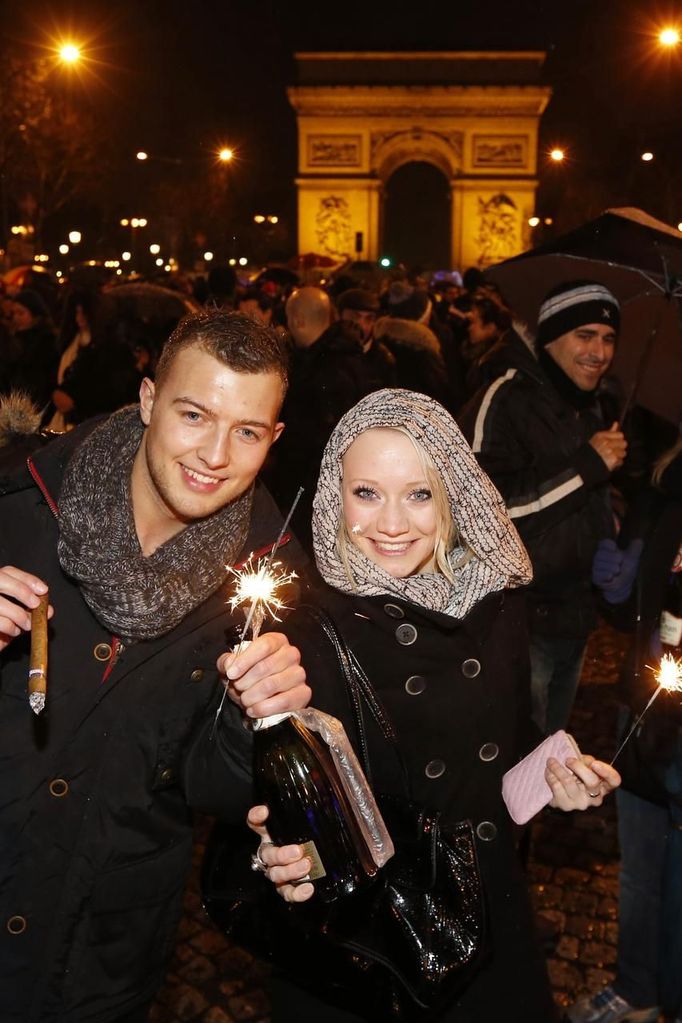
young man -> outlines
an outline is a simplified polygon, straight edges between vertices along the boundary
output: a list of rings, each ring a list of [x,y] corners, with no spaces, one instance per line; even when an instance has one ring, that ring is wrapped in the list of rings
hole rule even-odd
[[[241,314],[200,313],[177,326],[160,359],[155,382],[143,381],[139,404],[60,438],[30,458],[26,470],[0,482],[0,647],[0,745],[3,761],[0,801],[0,999],[3,1023],[143,1021],[171,951],[192,850],[190,806],[239,814],[251,791],[237,764],[249,755],[249,740],[236,707],[228,701],[218,721],[215,713],[223,690],[215,659],[234,643],[244,616],[232,616],[226,604],[231,588],[228,570],[256,551],[269,552],[282,524],[268,493],[254,481],[268,450],[283,428],[278,416],[286,387],[286,363],[275,335]],[[280,633],[262,635],[237,658],[223,654],[219,660],[234,698],[251,717],[301,707],[310,696],[297,653]],[[51,608],[47,706],[41,718],[32,715],[27,698],[31,612],[48,586]],[[220,752],[227,747],[232,755],[229,769]],[[288,542],[279,556],[285,559],[296,543]]]
[[[609,476],[624,463],[627,443],[612,414],[606,419],[600,403],[599,383],[612,362],[621,317],[617,300],[603,285],[587,281],[569,281],[547,294],[540,308],[536,343],[537,361],[529,356],[517,362],[489,386],[483,387],[461,413],[461,424],[482,467],[494,481],[532,558],[534,578],[528,590],[533,712],[538,725],[549,734],[567,725],[580,673],[587,638],[596,621],[591,588],[591,565],[598,541],[613,534],[613,518],[609,497]]]

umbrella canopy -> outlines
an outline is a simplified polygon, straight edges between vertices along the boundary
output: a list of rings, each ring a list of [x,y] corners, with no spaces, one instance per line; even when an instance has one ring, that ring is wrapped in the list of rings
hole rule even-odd
[[[290,260],[287,265],[292,269],[297,270],[325,269],[338,266],[340,261],[325,255],[312,252],[298,255]]]
[[[196,311],[199,307],[191,298],[177,291],[146,282],[117,285],[106,291],[107,295],[120,310],[146,323],[157,323],[178,320],[189,313]]]
[[[637,209],[623,208],[607,211],[599,217],[548,243],[489,269],[486,274],[502,291],[514,312],[534,330],[540,305],[547,292],[562,282],[579,279],[595,280],[607,286],[621,303],[621,332],[612,368],[633,401],[678,424],[682,416],[682,333],[680,326],[682,287],[682,233]]]
[[[295,285],[299,283],[299,276],[295,271],[286,267],[277,265],[273,265],[267,267],[260,272],[256,278],[254,283],[257,285],[268,282],[272,282],[284,288]]]

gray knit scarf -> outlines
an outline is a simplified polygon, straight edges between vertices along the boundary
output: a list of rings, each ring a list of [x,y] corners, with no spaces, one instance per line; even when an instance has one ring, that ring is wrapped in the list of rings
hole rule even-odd
[[[341,418],[324,451],[314,506],[312,526],[317,569],[329,585],[344,592],[371,595],[393,594],[417,605],[462,619],[488,593],[527,584],[532,577],[531,562],[496,488],[480,467],[451,415],[434,398],[401,389],[385,389],[367,395]],[[350,582],[338,549],[337,539],[342,518],[342,457],[358,435],[370,429],[403,426],[431,459],[444,484],[462,545],[450,551],[448,558],[454,574],[454,585],[441,573],[422,573],[398,580],[373,563],[351,542],[347,544],[348,561],[357,586]]]
[[[189,525],[147,557],[143,556],[135,529],[130,492],[132,465],[144,431],[137,406],[121,409],[94,430],[78,448],[66,468],[59,499],[59,560],[64,571],[77,581],[84,599],[98,620],[116,635],[130,639],[149,639],[164,635],[220,587],[226,577],[226,565],[232,563],[246,541],[254,487],[215,514]]]

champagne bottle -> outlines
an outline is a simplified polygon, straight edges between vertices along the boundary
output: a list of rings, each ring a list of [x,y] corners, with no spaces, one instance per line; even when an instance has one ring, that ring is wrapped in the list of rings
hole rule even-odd
[[[671,654],[676,659],[682,658],[682,571],[673,571],[667,588],[665,602],[660,618],[660,639],[664,652]]]
[[[377,871],[327,745],[292,714],[279,714],[254,721],[254,782],[257,800],[269,807],[267,826],[271,838],[278,845],[301,844],[312,865],[308,879],[314,883],[317,895],[326,902],[354,893],[366,884]]]

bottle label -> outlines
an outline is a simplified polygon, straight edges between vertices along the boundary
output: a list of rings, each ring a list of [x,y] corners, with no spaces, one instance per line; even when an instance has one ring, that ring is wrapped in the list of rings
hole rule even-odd
[[[678,618],[665,610],[661,613],[660,624],[660,637],[661,643],[667,646],[674,647],[680,646],[682,642],[682,618]]]
[[[314,841],[311,840],[301,844],[304,855],[311,860],[311,868],[308,874],[296,883],[302,883],[306,881],[313,881],[327,875],[318,852]]]

